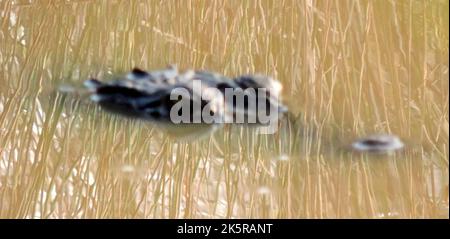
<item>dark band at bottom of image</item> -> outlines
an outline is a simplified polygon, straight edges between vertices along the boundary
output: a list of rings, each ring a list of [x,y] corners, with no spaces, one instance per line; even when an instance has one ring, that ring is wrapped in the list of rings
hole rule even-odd
[[[16,236],[26,233],[49,235],[48,233],[57,230],[70,232],[73,237],[84,236],[88,231],[91,236],[97,234],[103,237],[113,234],[115,238],[235,238],[252,238],[256,239],[271,238],[304,238],[330,236],[339,236],[360,238],[362,234],[370,233],[371,237],[384,237],[388,231],[391,236],[402,236],[413,235],[419,238],[428,238],[434,233],[440,233],[447,228],[448,220],[436,219],[425,220],[421,219],[410,220],[404,219],[391,220],[385,219],[372,220],[364,219],[351,220],[343,219],[329,219],[325,220],[309,219],[164,219],[142,220],[113,220],[109,219],[97,220],[90,219],[86,220],[0,220],[0,228],[14,231]]]

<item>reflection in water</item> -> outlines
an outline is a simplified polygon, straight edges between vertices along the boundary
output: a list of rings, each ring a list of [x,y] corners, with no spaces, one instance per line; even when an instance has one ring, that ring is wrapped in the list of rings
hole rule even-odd
[[[182,141],[193,141],[202,139],[208,136],[216,131],[220,127],[214,124],[206,125],[201,124],[193,125],[179,125],[159,123],[157,126],[158,127],[165,132],[175,140]]]
[[[26,182],[28,178],[40,178],[50,172],[63,177],[59,180],[53,181],[43,178],[39,182],[43,188],[36,193],[40,196],[39,204],[57,202],[65,198],[71,202],[61,211],[49,208],[35,208],[34,217],[48,217],[44,213],[57,213],[66,217],[96,217],[93,210],[99,204],[114,200],[119,204],[112,215],[119,215],[127,217],[182,217],[192,215],[196,217],[232,217],[244,212],[265,217],[277,217],[276,211],[284,210],[283,217],[299,216],[310,217],[320,217],[320,212],[335,216],[343,215],[389,217],[400,217],[409,210],[409,202],[396,200],[407,191],[402,185],[420,185],[424,177],[435,182],[443,179],[425,177],[426,171],[419,170],[426,163],[408,155],[415,152],[406,151],[406,156],[394,155],[373,160],[367,155],[353,155],[349,153],[339,153],[340,142],[334,141],[333,133],[326,133],[318,128],[303,124],[301,128],[294,126],[302,120],[287,117],[280,121],[280,129],[276,135],[263,135],[255,133],[256,128],[228,125],[212,134],[206,134],[203,139],[181,140],[175,139],[148,122],[133,120],[104,113],[97,106],[57,93],[46,100],[53,104],[41,104],[38,98],[35,102],[36,106],[47,105],[33,112],[42,120],[34,123],[30,136],[9,140],[12,144],[3,147],[1,168],[2,177],[7,177],[8,167],[14,154],[14,145],[24,144],[23,139],[34,139],[29,147],[31,155],[25,157],[30,163],[16,161],[18,175]],[[410,188],[414,196],[424,193],[435,198],[440,198],[438,191],[443,185]],[[29,186],[10,182],[6,187],[18,192]],[[348,211],[347,204],[360,205],[361,211]],[[69,215],[63,212],[82,205],[82,209]],[[318,206],[316,213],[308,210],[305,204]],[[410,167],[415,169],[415,174],[407,178],[400,175],[409,175]],[[112,191],[111,184],[122,193],[117,194]],[[292,145],[292,137],[298,138],[296,145]],[[17,134],[28,132],[27,127]]]

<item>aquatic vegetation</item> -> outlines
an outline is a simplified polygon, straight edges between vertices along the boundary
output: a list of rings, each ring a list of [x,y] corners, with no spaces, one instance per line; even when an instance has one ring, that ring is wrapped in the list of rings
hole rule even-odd
[[[0,1],[0,147],[0,218],[448,218],[449,99],[448,28],[448,1],[435,0],[431,1],[388,0],[382,1],[205,1],[100,1],[85,0],[46,3],[46,1]],[[279,120],[277,133],[259,135],[254,127],[243,127],[239,124],[225,124],[211,134],[194,135],[178,141],[149,122],[106,112],[82,92],[70,92],[70,88],[55,92],[60,85],[81,88],[86,78],[100,79],[102,84],[113,82],[121,72],[125,76],[134,65],[147,69],[160,69],[175,61],[181,69],[210,69],[227,76],[243,76],[257,72],[277,78],[283,87],[280,96],[290,112]],[[339,150],[356,139],[374,132],[394,133],[407,144],[400,153],[376,155]],[[135,72],[138,79],[149,72]],[[196,72],[204,78],[212,72]],[[179,129],[200,132],[196,127]]]

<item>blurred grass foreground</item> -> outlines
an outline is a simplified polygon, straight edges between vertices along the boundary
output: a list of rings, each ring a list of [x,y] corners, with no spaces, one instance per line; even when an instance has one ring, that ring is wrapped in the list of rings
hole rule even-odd
[[[0,0],[0,218],[448,218],[449,182],[449,61],[449,2],[445,0],[277,1],[158,1],[80,0],[76,1]],[[146,69],[164,68],[168,63],[176,63],[182,69],[207,69],[231,76],[257,72],[273,76],[282,81],[284,102],[296,118],[284,121],[277,134],[266,136],[254,134],[253,129],[230,126],[197,140],[181,141],[168,136],[154,125],[109,114],[79,95],[57,92],[58,87],[64,84],[78,86],[89,77],[109,79],[136,66]],[[374,133],[392,133],[400,136],[408,146],[401,152],[376,156],[349,152],[341,149],[355,138]]]

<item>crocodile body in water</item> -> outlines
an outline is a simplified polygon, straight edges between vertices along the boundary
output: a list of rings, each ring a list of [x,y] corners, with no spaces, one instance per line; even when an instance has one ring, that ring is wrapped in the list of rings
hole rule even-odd
[[[156,71],[146,71],[136,68],[125,76],[108,82],[103,82],[96,79],[89,79],[83,83],[90,93],[90,99],[108,111],[125,116],[139,119],[150,120],[173,135],[191,139],[210,132],[222,127],[226,123],[242,123],[246,126],[267,127],[278,127],[281,118],[287,118],[290,123],[298,121],[292,113],[288,112],[287,108],[281,101],[281,83],[275,79],[264,75],[243,75],[232,79],[217,73],[205,71],[196,71],[190,70],[180,73],[175,66],[169,66],[168,68]],[[350,149],[361,152],[391,152],[402,148],[403,144],[397,136],[379,134],[359,139],[350,145]],[[188,120],[174,123],[172,110],[180,101],[180,97],[174,99],[171,94],[178,89],[181,93],[177,96],[187,97],[188,101],[183,106],[188,106]],[[249,122],[251,119],[258,119],[262,111],[267,121],[263,123],[259,120]],[[227,97],[228,89],[232,90],[234,94],[230,101]],[[202,117],[206,114],[214,119],[208,122]],[[300,130],[298,124],[294,124],[294,133]],[[200,87],[194,86],[196,81],[200,83]],[[199,117],[199,121],[195,122],[195,117]],[[207,91],[213,89],[213,93]]]

